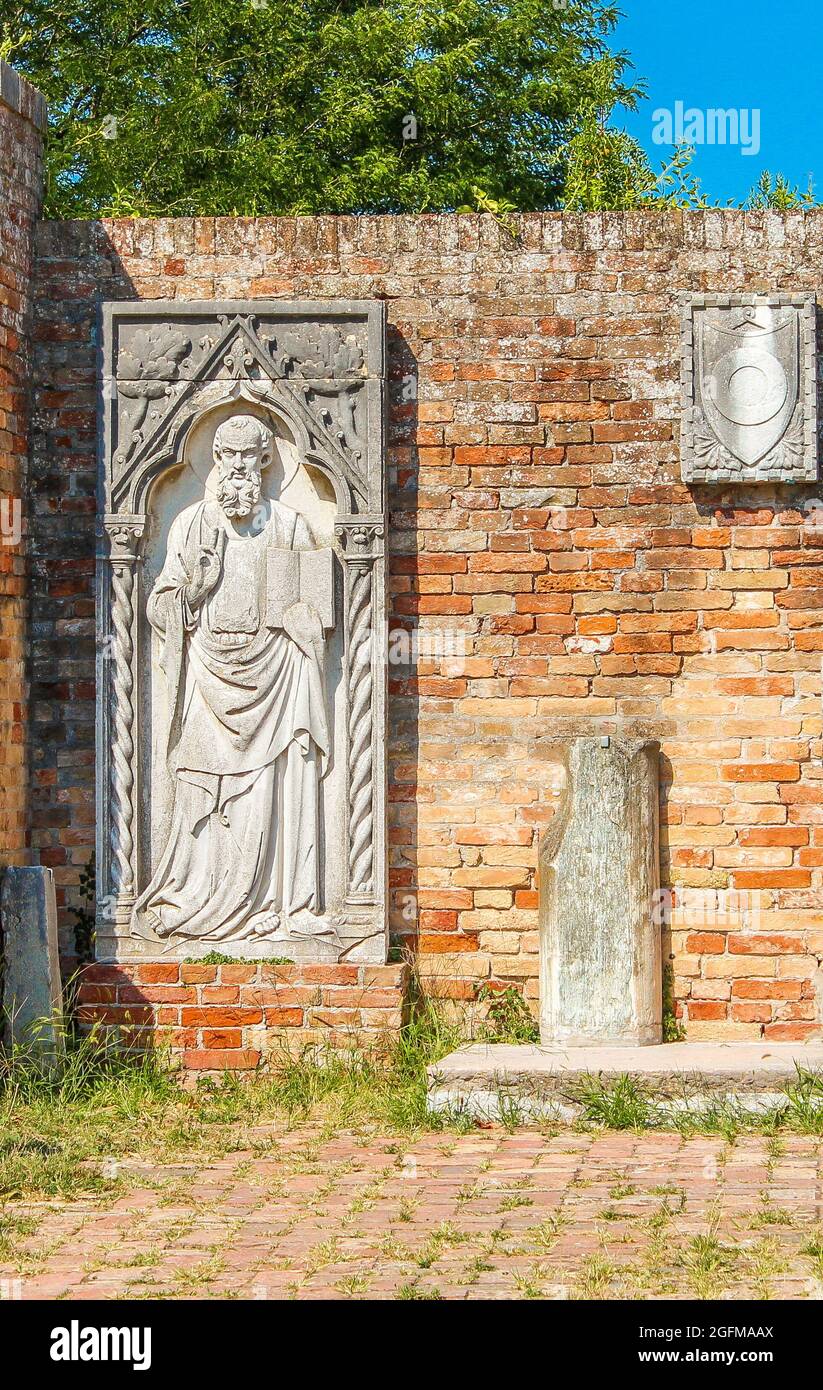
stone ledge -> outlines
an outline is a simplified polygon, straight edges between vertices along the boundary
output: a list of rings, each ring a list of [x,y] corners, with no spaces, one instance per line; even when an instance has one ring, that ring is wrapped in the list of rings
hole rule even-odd
[[[654,211],[577,213],[553,211],[512,214],[517,240],[489,214],[469,213],[300,216],[133,218],[39,222],[38,251],[44,271],[50,259],[65,260],[112,253],[125,261],[146,262],[154,257],[235,256],[248,261],[254,250],[269,264],[277,257],[320,258],[332,269],[339,257],[353,254],[380,258],[371,272],[353,271],[356,279],[365,273],[384,274],[389,263],[396,274],[408,274],[396,258],[470,255],[476,252],[503,253],[511,265],[524,264],[535,274],[530,258],[542,254],[550,258],[543,269],[554,270],[556,256],[588,251],[626,254],[628,271],[641,255],[668,251],[690,257],[705,253],[774,251],[779,244],[787,254],[808,250],[816,253],[823,242],[823,207],[782,213],[774,210],[731,208]],[[262,278],[252,277],[258,297],[276,297],[293,282],[293,272],[289,268]],[[671,267],[670,273],[684,286],[689,272],[686,264]]]
[[[47,126],[47,106],[45,98],[42,93],[6,63],[0,59],[0,103],[29,122],[39,131],[44,132]]]
[[[575,1086],[594,1076],[604,1081],[627,1075],[644,1086],[666,1111],[724,1101],[760,1112],[782,1102],[785,1085],[797,1079],[798,1068],[823,1077],[823,1044],[685,1042],[650,1046],[597,1046],[563,1049],[545,1048],[533,1045],[468,1045],[451,1053],[428,1069],[429,1108],[434,1111],[455,1108],[491,1118],[499,1117],[508,1101],[522,1107],[525,1113],[537,1115],[551,1111],[564,1120],[577,1118],[582,1108],[574,1095]]]
[[[685,1042],[644,1046],[596,1046],[562,1049],[530,1045],[472,1044],[455,1050],[429,1069],[430,1078],[435,1075],[444,1080],[478,1081],[484,1084],[493,1079],[509,1083],[523,1081],[559,1084],[588,1075],[615,1076],[629,1074],[652,1083],[678,1078],[697,1077],[708,1084],[748,1081],[752,1086],[794,1078],[797,1066],[823,1072],[823,1043]]]

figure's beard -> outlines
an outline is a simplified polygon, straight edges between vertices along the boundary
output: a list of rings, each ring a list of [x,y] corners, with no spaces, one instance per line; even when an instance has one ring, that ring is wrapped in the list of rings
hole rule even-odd
[[[228,475],[220,479],[217,489],[217,499],[227,517],[231,518],[248,516],[259,500],[261,492],[261,481],[259,476]]]

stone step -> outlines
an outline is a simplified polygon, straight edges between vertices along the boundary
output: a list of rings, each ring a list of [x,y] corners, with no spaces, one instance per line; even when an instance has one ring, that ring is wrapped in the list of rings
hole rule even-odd
[[[699,1111],[724,1103],[756,1114],[787,1104],[786,1088],[797,1082],[801,1073],[809,1073],[820,1081],[820,1102],[823,1106],[823,1044],[799,1044],[787,1042],[683,1042],[648,1046],[591,1046],[562,1049],[534,1045],[468,1044],[454,1051],[428,1068],[428,1106],[430,1111],[458,1111],[497,1121],[515,1106],[522,1117],[572,1120],[584,1113],[580,1092],[599,1079],[604,1086],[628,1075],[640,1086],[661,1116],[687,1110]]]

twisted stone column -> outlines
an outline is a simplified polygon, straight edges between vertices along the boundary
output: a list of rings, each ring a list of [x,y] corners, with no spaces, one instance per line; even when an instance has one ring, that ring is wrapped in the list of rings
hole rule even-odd
[[[382,524],[351,524],[338,527],[347,573],[346,611],[348,774],[348,901],[359,905],[372,901],[375,893],[374,854],[374,686],[373,664],[377,656],[374,627],[374,567],[383,533]]]
[[[111,887],[117,901],[118,916],[130,909],[135,897],[134,814],[135,773],[134,768],[134,589],[139,555],[138,550],[144,523],[142,517],[106,516],[104,523],[109,540],[112,577],[111,594],[110,676],[109,684],[110,724],[111,855]]]
[[[349,886],[353,891],[366,893],[373,889],[372,723],[372,672],[371,667],[372,575],[370,566],[357,566],[352,568],[350,597],[349,696],[348,730],[349,744]]]

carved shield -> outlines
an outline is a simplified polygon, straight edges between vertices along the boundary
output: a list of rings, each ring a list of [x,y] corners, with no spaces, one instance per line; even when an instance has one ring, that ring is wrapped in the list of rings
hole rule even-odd
[[[799,317],[793,309],[763,306],[742,308],[735,314],[706,312],[700,315],[697,338],[698,365],[696,385],[699,402],[713,433],[743,465],[753,465],[765,456],[783,436],[797,406],[799,373]]]

